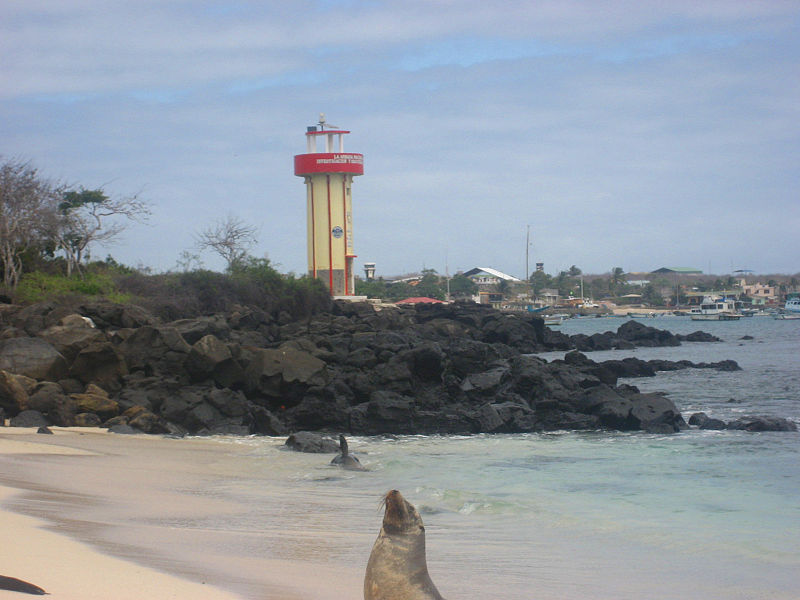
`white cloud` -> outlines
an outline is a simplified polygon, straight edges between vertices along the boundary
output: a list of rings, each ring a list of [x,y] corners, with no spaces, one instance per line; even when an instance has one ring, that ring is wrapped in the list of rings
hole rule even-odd
[[[154,228],[129,233],[128,242],[111,250],[124,261],[170,269],[197,229],[232,211],[263,227],[259,249],[285,268],[302,272],[305,262],[303,182],[291,174],[292,155],[304,151],[303,130],[324,110],[333,122],[352,129],[347,149],[366,154],[366,173],[354,186],[357,254],[378,262],[385,274],[429,266],[443,271],[446,252],[452,269],[490,262],[501,270],[522,274],[525,225],[534,227],[536,254],[554,270],[576,264],[587,270],[648,268],[663,263],[728,265],[731,254],[746,252],[749,266],[774,270],[797,269],[798,243],[797,174],[799,129],[798,39],[791,28],[800,11],[788,2],[644,2],[525,2],[384,2],[202,3],[183,1],[120,3],[31,1],[0,6],[0,154],[30,156],[43,171],[68,180],[125,194],[144,188],[158,208]],[[742,241],[772,239],[776,247]]]

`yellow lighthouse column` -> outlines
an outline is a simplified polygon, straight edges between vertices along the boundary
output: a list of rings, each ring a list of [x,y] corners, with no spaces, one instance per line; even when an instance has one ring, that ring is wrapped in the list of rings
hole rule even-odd
[[[308,271],[310,275],[323,281],[333,296],[354,296],[354,260],[352,204],[351,191],[353,176],[363,175],[363,154],[344,153],[343,136],[351,132],[325,124],[324,115],[320,115],[320,124],[306,128],[307,153],[294,156],[295,175],[304,177],[306,185],[307,207]],[[324,152],[319,152],[318,144],[320,140],[324,145]]]

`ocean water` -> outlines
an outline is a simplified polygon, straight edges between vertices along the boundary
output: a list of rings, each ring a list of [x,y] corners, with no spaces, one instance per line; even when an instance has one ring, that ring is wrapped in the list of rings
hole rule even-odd
[[[284,438],[226,436],[198,439],[104,438],[108,452],[81,460],[66,457],[5,458],[6,479],[36,483],[11,508],[54,522],[53,527],[125,558],[227,587],[247,598],[360,599],[364,568],[382,520],[381,496],[396,488],[419,509],[426,526],[428,567],[435,584],[448,600],[471,599],[647,600],[800,599],[800,434],[691,430],[672,435],[608,432],[563,432],[515,435],[352,437],[348,445],[370,471],[352,473],[329,465],[332,456],[283,451]],[[697,361],[737,360],[743,371],[682,370],[629,381],[644,391],[666,391],[686,417],[697,410],[727,420],[746,413],[784,416],[800,423],[800,322],[755,318],[719,323],[665,317],[645,320],[648,325],[682,334],[702,329],[725,340],[719,343],[686,343],[678,347],[589,353],[594,361],[628,356]],[[572,319],[560,327],[566,334],[616,330],[626,319]],[[158,506],[144,506],[136,494],[137,483],[158,477]],[[80,487],[82,481],[107,481],[102,507]],[[135,444],[138,460],[132,467],[129,451],[114,451],[125,443]],[[186,469],[171,482],[163,471]],[[53,496],[45,492],[50,486],[69,492]],[[341,574],[336,586],[325,582]],[[564,353],[542,355],[551,360]]]
[[[333,565],[364,567],[381,520],[380,495],[397,488],[419,508],[426,525],[429,569],[435,582],[446,598],[675,599],[800,599],[800,434],[693,430],[674,435],[611,432],[457,436],[406,436],[395,438],[351,438],[349,447],[371,471],[357,474],[328,466],[326,455],[305,455],[279,450],[281,440],[270,438],[218,438],[218,442],[236,449],[235,469],[228,463],[225,476],[211,482],[204,492],[242,506],[235,517],[183,526],[250,531],[277,542],[259,549],[275,559],[301,558]],[[783,416],[800,423],[800,322],[755,318],[719,323],[665,317],[646,320],[646,324],[679,333],[703,330],[723,338],[721,343],[685,343],[679,347],[591,353],[593,360],[630,356],[699,361],[736,360],[744,370],[731,373],[690,369],[629,381],[644,391],[666,391],[686,416],[700,410],[725,420],[744,414]],[[625,319],[570,320],[561,327],[566,334],[615,330]]]

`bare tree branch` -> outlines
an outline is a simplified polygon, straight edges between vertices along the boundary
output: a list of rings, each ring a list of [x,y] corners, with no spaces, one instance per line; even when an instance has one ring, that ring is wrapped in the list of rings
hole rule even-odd
[[[30,249],[46,245],[45,228],[54,219],[56,202],[62,191],[57,185],[41,177],[36,169],[28,162],[12,159],[0,164],[0,260],[3,270],[3,284],[10,289],[15,288],[22,273],[22,255]]]
[[[219,221],[198,233],[194,236],[198,249],[203,250],[209,249],[220,255],[227,263],[227,268],[231,269],[247,255],[247,251],[257,242],[256,234],[257,227],[245,224],[240,218],[229,214],[225,219]]]
[[[108,220],[117,217],[124,217],[127,221],[146,222],[151,214],[150,206],[135,195],[131,197],[113,198],[106,196],[102,189],[88,190],[81,188],[80,191],[69,191],[63,194],[63,200],[59,205],[59,216],[52,233],[59,247],[64,253],[67,260],[68,276],[74,270],[80,272],[81,264],[90,245],[95,243],[100,245],[113,243],[120,234],[127,229],[130,223]]]

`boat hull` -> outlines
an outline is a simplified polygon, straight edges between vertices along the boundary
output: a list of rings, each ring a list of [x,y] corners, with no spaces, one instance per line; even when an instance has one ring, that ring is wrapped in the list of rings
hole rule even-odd
[[[735,314],[702,314],[700,315],[691,315],[691,320],[696,321],[733,321],[741,319],[741,315]]]

